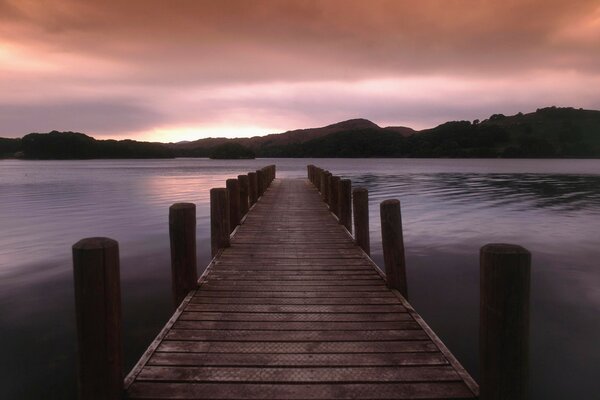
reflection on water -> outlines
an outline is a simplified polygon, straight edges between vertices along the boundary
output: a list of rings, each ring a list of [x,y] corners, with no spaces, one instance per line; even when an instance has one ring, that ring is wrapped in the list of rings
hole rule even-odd
[[[277,164],[278,176],[305,177],[307,163],[317,164],[352,179],[354,185],[368,187],[371,201],[371,234],[374,259],[382,265],[377,203],[391,197],[401,198],[411,301],[461,361],[477,377],[478,247],[489,242],[516,242],[533,251],[532,313],[532,374],[534,399],[561,399],[574,392],[585,398],[600,389],[594,374],[600,355],[596,340],[600,332],[600,273],[596,264],[600,254],[597,237],[600,224],[600,161],[590,160],[279,160],[226,161],[192,160],[84,161],[0,161],[0,329],[4,356],[0,368],[4,398],[74,398],[75,338],[70,246],[82,237],[102,235],[118,239],[121,250],[124,333],[126,360],[128,370],[171,314],[167,213],[169,204],[185,200],[197,203],[199,265],[206,265],[209,258],[209,188],[223,186],[226,179],[271,163]]]

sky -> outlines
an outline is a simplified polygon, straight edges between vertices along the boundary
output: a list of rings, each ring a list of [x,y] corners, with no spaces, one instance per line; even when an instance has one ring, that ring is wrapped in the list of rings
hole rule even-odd
[[[552,105],[600,110],[600,0],[534,0],[304,1],[56,0],[0,0],[0,137],[19,137],[31,132],[78,131],[100,138],[125,138],[168,142],[213,137],[243,137],[325,125],[353,118],[367,118],[382,126],[409,126],[420,130],[451,120],[483,119],[494,113],[514,114]]]

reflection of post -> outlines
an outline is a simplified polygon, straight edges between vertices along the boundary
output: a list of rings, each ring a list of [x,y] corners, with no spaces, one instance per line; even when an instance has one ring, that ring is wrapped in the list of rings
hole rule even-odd
[[[105,399],[116,400],[122,398],[123,380],[123,359],[122,352],[119,250],[117,241],[107,238],[86,238],[76,243],[72,249],[75,291],[75,308],[77,327],[78,357],[78,390],[80,399]]]
[[[217,254],[220,249],[230,247],[229,204],[227,188],[214,188],[210,190],[211,231],[211,253],[213,258]]]
[[[397,289],[407,300],[407,282],[406,277],[405,254],[404,248],[400,204],[399,200],[393,199],[383,201],[380,205],[381,231],[384,257],[387,287]]]
[[[352,199],[354,215],[354,235],[356,244],[364,250],[366,254],[370,255],[370,245],[369,222],[368,195],[367,189],[363,188],[355,188],[353,191],[353,199]]]
[[[481,399],[486,400],[514,399],[518,400],[528,398],[529,356],[529,307],[531,254],[521,246],[505,244],[488,244],[480,249],[480,349]]]
[[[228,192],[230,211],[230,231],[232,232],[239,224],[241,219],[240,214],[240,195],[239,184],[237,179],[226,179],[226,185]]]
[[[175,308],[177,308],[189,292],[197,287],[197,282],[196,231],[196,206],[192,203],[175,203],[169,209],[169,225],[171,257],[172,289]]]
[[[256,172],[250,172],[248,173],[249,183],[249,194],[250,206],[254,205],[257,202],[258,198],[258,183],[257,176]]]
[[[340,224],[344,225],[349,232],[352,233],[352,208],[351,204],[352,200],[351,189],[351,179],[340,179],[338,186],[339,218]]]
[[[248,175],[240,175],[238,176],[240,195],[240,212],[241,218],[247,214],[249,207],[248,203],[249,193],[249,180]]]

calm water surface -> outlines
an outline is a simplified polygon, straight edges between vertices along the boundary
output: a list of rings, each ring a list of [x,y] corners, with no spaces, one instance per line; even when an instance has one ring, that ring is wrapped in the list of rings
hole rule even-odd
[[[387,160],[293,159],[226,161],[177,159],[173,160],[105,161],[32,161],[0,160],[0,343],[2,354],[0,365],[1,398],[29,399],[48,398],[64,399],[75,398],[75,329],[70,246],[83,236],[109,236],[120,242],[125,356],[128,371],[171,314],[168,224],[168,205],[185,200],[197,204],[198,228],[198,263],[203,269],[209,260],[209,188],[224,186],[224,180],[275,162],[279,177],[305,177],[307,163],[314,163],[369,189],[371,202],[371,235],[374,260],[382,266],[381,243],[378,218],[378,202],[388,198],[401,199],[411,302],[465,366],[477,378],[478,280],[478,248],[488,242],[508,242],[520,244],[532,251],[532,390],[535,399],[593,398],[599,391],[600,329],[600,160]]]

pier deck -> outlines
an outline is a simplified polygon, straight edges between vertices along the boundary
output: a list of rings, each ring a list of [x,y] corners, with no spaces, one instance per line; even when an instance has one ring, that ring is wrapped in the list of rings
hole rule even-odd
[[[218,254],[200,279],[199,288],[190,293],[126,379],[125,388],[128,399],[397,399],[477,398],[478,386],[398,291],[387,288],[383,277],[373,262],[353,241],[351,236],[330,212],[313,186],[305,179],[276,179],[250,211],[231,239],[231,246]]]

